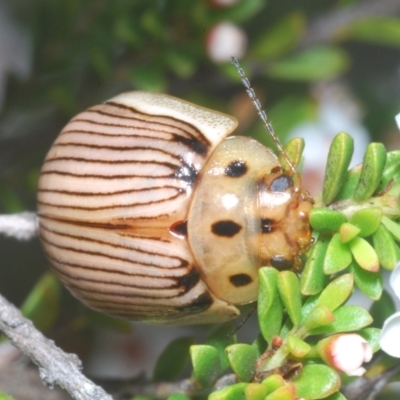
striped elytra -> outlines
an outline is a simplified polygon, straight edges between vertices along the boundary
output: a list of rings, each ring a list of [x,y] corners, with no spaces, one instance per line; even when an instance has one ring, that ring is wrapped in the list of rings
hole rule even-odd
[[[253,139],[239,136],[227,137],[238,124],[233,117],[203,108],[167,95],[139,92],[131,92],[117,96],[103,104],[92,107],[73,118],[56,139],[45,160],[39,181],[38,208],[40,235],[46,255],[56,273],[72,294],[92,308],[119,317],[156,323],[173,324],[195,324],[227,321],[240,315],[240,306],[255,301],[257,296],[257,273],[260,266],[271,265],[277,268],[290,268],[298,264],[300,254],[307,250],[311,240],[308,218],[312,203],[307,193],[295,186],[290,172],[283,171],[274,153]]]

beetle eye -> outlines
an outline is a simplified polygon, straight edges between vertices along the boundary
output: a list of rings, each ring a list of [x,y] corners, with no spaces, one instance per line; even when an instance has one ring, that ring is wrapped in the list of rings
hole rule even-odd
[[[293,186],[293,181],[291,177],[287,175],[282,175],[278,177],[271,183],[270,188],[271,192],[283,192],[285,191],[292,186]]]

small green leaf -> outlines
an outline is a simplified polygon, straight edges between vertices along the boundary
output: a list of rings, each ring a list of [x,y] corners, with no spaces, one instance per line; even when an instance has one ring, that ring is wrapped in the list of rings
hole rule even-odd
[[[371,197],[377,188],[381,179],[386,161],[386,150],[384,145],[380,143],[370,143],[368,146],[364,156],[360,179],[357,187],[354,193],[353,197],[355,201],[364,201]]]
[[[328,284],[328,285],[319,296],[317,302],[316,300],[316,305],[322,305],[326,307],[333,312],[347,300],[352,293],[354,284],[353,274],[346,274],[341,276],[340,276]]]
[[[326,365],[314,364],[308,364],[310,365],[305,365],[301,374],[292,381],[297,390],[296,395],[300,398],[304,398],[308,400],[321,399],[326,397],[336,392],[340,389],[341,383],[338,373],[334,370]]]
[[[343,306],[334,311],[335,321],[330,324],[314,329],[308,334],[312,335],[327,334],[345,332],[356,331],[367,326],[372,323],[372,318],[368,312],[364,309],[360,307],[356,306],[352,306]]]
[[[153,381],[173,381],[179,378],[180,373],[181,374],[190,358],[189,355],[189,349],[194,343],[194,338],[188,337],[184,337],[172,341],[160,355],[155,367],[153,374]],[[174,367],[171,369],[171,360],[174,360]]]
[[[375,272],[379,271],[379,260],[376,252],[372,246],[366,240],[359,237],[356,237],[348,243],[350,249],[355,259],[360,266],[364,269],[368,271]]]
[[[380,339],[381,329],[371,327],[369,328],[365,328],[359,331],[358,334],[359,334],[369,343],[373,350],[373,352],[377,352],[380,348],[379,339]]]
[[[337,392],[325,398],[324,400],[348,400],[339,392]]]
[[[362,166],[361,164],[354,167],[345,174],[344,180],[341,188],[335,199],[336,200],[343,200],[352,198],[359,181],[361,173]]]
[[[264,400],[268,392],[268,388],[264,385],[257,383],[251,383],[246,386],[244,391],[245,397],[246,400]]]
[[[266,72],[270,77],[290,80],[311,81],[315,81],[331,79],[343,73],[347,68],[349,64],[347,55],[344,51],[337,47],[329,46],[314,46],[295,55],[279,61],[271,62]]]
[[[245,400],[245,398],[244,391],[248,384],[246,383],[238,383],[223,388],[214,392],[209,395],[208,400]]]
[[[267,387],[268,391],[268,393],[271,393],[282,387],[286,385],[286,382],[281,375],[275,374],[273,374],[264,379],[261,383],[263,385]]]
[[[289,315],[292,322],[295,326],[299,325],[301,321],[301,308],[302,302],[300,290],[300,286],[299,281],[297,276],[294,272],[290,271],[281,271],[278,277],[277,285],[280,296],[284,306]]]
[[[353,215],[349,220],[349,222],[359,228],[360,232],[358,236],[362,237],[366,237],[372,235],[378,228],[380,224],[383,213],[382,208],[378,207],[370,207],[372,208],[362,209],[353,214]]]
[[[334,201],[342,186],[354,151],[354,142],[353,137],[343,132],[335,136],[329,150],[323,186],[322,199],[324,204],[329,204]]]
[[[227,347],[226,350],[227,357],[234,372],[238,377],[242,381],[246,382],[250,382],[254,376],[256,369],[257,357],[257,353],[255,349],[251,345],[245,344],[234,344]]]
[[[305,142],[303,138],[293,138],[284,146],[284,150],[295,169],[298,167],[301,161],[302,154],[305,146]],[[279,154],[279,160],[284,171],[291,170],[285,158],[282,154]]]
[[[351,223],[346,222],[341,225],[339,233],[340,235],[340,239],[342,243],[347,243],[353,239],[360,233],[360,229]]]
[[[385,226],[381,224],[376,231],[372,236],[373,246],[378,256],[379,262],[382,267],[389,270],[393,270],[396,264],[400,259],[400,251],[392,235]]]
[[[383,288],[383,284],[381,274],[375,272],[371,272],[366,270],[362,268],[356,263],[352,262],[350,266],[350,270],[354,275],[354,279],[357,286],[363,293],[369,297],[374,300],[378,300],[381,296]]]
[[[279,334],[281,328],[283,316],[283,311],[282,302],[278,293],[277,283],[279,272],[274,268],[268,267],[264,267],[259,269],[259,273],[258,310],[258,318],[261,331],[265,340],[269,343],[273,338]]]
[[[0,400],[15,400],[15,398],[2,391],[0,391]]]
[[[310,217],[310,224],[312,228],[321,232],[328,233],[333,233],[338,232],[342,224],[346,222],[346,218],[345,215],[337,211],[326,208],[320,208],[316,207],[311,210]]]
[[[352,255],[348,245],[341,242],[340,235],[338,232],[332,238],[328,246],[324,261],[323,268],[325,274],[333,274],[343,270],[343,269],[347,268],[352,260]]]
[[[220,360],[218,351],[214,347],[207,345],[192,345],[190,348],[190,354],[193,366],[194,375],[200,386],[205,387],[210,387],[217,379],[220,375],[221,371]]]
[[[290,353],[294,356],[298,358],[301,358],[305,356],[310,352],[311,348],[311,346],[307,343],[296,336],[292,335],[289,334],[287,337],[287,341]]]
[[[303,324],[305,329],[309,332],[314,330],[314,329],[322,327],[331,324],[335,321],[335,316],[326,306],[322,305],[316,305],[306,316]]]
[[[59,313],[61,288],[59,280],[50,272],[46,272],[36,284],[24,302],[21,308],[23,315],[31,320],[39,330],[44,332],[52,327]]]
[[[301,293],[307,296],[319,293],[325,286],[327,278],[323,271],[323,263],[329,243],[329,239],[325,237],[320,236],[315,244],[312,246],[308,257],[302,274],[300,279]]]
[[[221,371],[225,371],[229,366],[229,362],[226,356],[225,348],[230,345],[236,343],[237,339],[236,333],[232,335],[232,333],[236,328],[233,322],[229,322],[218,327],[214,330],[206,340],[204,344],[212,346],[217,349],[220,359]]]
[[[256,338],[251,345],[253,346],[256,351],[257,355],[257,357],[259,357],[264,353],[267,348],[267,343],[261,333],[259,333]]]
[[[395,151],[387,152],[387,158],[384,170],[382,176],[381,181],[378,186],[377,189],[378,192],[383,191],[387,186],[391,180],[400,175],[400,150]]]
[[[354,20],[353,22],[347,25],[341,30],[340,35],[348,39],[356,39],[372,43],[377,43],[379,44],[400,47],[400,22],[397,18],[382,16],[374,16],[370,17],[365,17]]]
[[[294,385],[290,384],[286,384],[286,385],[282,387],[277,389],[273,392],[265,397],[265,400],[296,400],[297,396],[296,395],[296,388]]]
[[[382,223],[393,236],[394,236],[395,240],[400,241],[400,225],[394,221],[385,216],[382,216]]]

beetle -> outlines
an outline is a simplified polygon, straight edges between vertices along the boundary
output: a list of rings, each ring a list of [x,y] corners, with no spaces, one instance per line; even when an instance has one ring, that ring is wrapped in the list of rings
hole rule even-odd
[[[309,194],[294,182],[293,172],[284,170],[272,150],[249,137],[229,136],[238,124],[235,118],[164,94],[128,91],[80,113],[67,124],[53,144],[42,167],[38,188],[38,211],[40,236],[45,253],[57,275],[73,295],[92,308],[119,317],[155,323],[178,324],[210,323],[228,321],[240,315],[241,306],[257,300],[257,270],[264,265],[269,265],[281,270],[295,267],[299,262],[299,256],[307,250],[311,241],[311,231],[308,219],[312,204]]]

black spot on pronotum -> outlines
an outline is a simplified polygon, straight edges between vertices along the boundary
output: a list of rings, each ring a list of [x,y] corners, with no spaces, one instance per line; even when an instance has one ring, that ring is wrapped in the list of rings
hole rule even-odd
[[[261,232],[264,233],[272,233],[274,229],[274,225],[273,227],[274,222],[273,220],[266,218],[262,218],[261,221]]]
[[[282,175],[278,177],[271,183],[270,188],[271,192],[282,192],[286,190],[290,187],[293,186],[293,181],[291,177],[287,175]]]
[[[239,224],[231,220],[222,220],[217,222],[216,222],[211,226],[211,230],[215,235],[219,236],[228,237],[232,237],[236,235],[242,228],[243,227]]]
[[[293,269],[293,260],[288,260],[282,256],[275,256],[270,259],[271,266],[281,271]]]
[[[231,177],[239,177],[244,175],[247,171],[247,167],[245,162],[241,160],[236,160],[232,162],[226,167],[225,171],[225,175]]]
[[[236,287],[240,287],[245,286],[251,283],[252,281],[252,277],[246,274],[236,274],[229,277],[230,282]]]
[[[183,238],[187,237],[188,234],[187,229],[187,220],[180,220],[182,221],[178,221],[172,224],[169,229],[171,233],[181,238]]]

